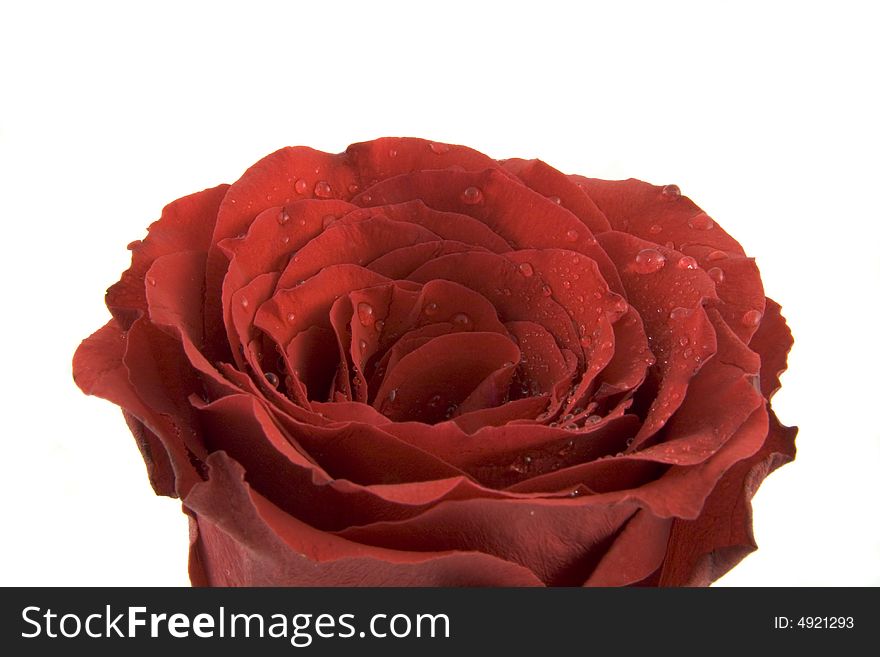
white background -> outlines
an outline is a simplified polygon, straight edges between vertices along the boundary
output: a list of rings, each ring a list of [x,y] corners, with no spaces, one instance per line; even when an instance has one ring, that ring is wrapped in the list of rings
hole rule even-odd
[[[677,184],[757,257],[768,294],[782,303],[797,340],[775,405],[783,423],[800,425],[798,460],[772,475],[754,499],[758,550],[721,582],[730,585],[879,585],[880,581],[878,394],[878,165],[877,41],[869,3],[722,3],[453,2],[436,3],[203,3],[4,2],[0,11],[0,231],[2,438],[0,584],[186,585],[187,527],[176,501],[152,496],[140,456],[116,406],[81,394],[71,381],[70,360],[78,342],[107,321],[102,293],[128,265],[127,242],[143,236],[146,227],[174,198],[239,177],[247,166],[281,146],[302,144],[336,152],[355,142],[394,134],[467,144],[495,157],[538,157],[569,173]]]

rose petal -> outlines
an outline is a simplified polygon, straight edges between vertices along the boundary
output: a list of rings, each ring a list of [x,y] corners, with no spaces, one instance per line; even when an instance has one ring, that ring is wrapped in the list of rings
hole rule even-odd
[[[210,479],[195,488],[185,500],[186,505],[198,518],[192,553],[204,582],[213,585],[242,586],[277,585],[352,586],[429,586],[538,586],[542,583],[526,568],[488,555],[474,552],[423,552],[416,554],[363,546],[315,529],[284,512],[244,484],[244,469],[220,451],[209,456]]]
[[[218,208],[229,186],[222,185],[181,198],[167,205],[163,210],[161,218],[150,226],[148,236],[143,240],[132,244],[132,263],[129,269],[121,275],[121,280],[108,290],[106,300],[108,307],[123,329],[127,329],[137,317],[146,312],[145,279],[146,273],[156,259],[162,256],[180,251],[195,251],[204,253],[208,250]]]
[[[502,166],[514,174],[527,186],[542,195],[559,199],[558,204],[570,211],[576,216],[595,234],[612,229],[608,220],[588,195],[573,181],[569,177],[542,161],[537,159],[527,160],[512,158],[503,161]]]

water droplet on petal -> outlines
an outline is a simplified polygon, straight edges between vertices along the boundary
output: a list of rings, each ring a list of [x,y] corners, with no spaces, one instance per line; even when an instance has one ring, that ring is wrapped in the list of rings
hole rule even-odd
[[[450,419],[454,415],[458,408],[457,404],[451,404],[451,405],[447,407],[445,414],[445,419]]]
[[[243,308],[247,308],[249,304],[249,302],[247,298],[243,296],[242,296],[240,300],[240,303]]]
[[[399,152],[395,149],[393,148],[389,150],[389,157],[393,158],[397,157],[398,153]]]
[[[534,270],[531,264],[527,262],[522,262],[524,263],[520,263],[518,267],[520,272],[524,276],[528,277],[533,276]]]
[[[666,260],[665,256],[655,249],[643,249],[637,255],[635,259],[635,270],[641,274],[647,274],[656,272],[664,267]]]
[[[357,306],[357,313],[360,321],[363,326],[369,326],[373,324],[375,320],[373,307],[368,302],[359,302]]]
[[[472,205],[480,203],[483,198],[483,193],[478,187],[470,186],[463,191],[461,195],[461,199],[465,204]]]
[[[689,347],[690,348],[685,349],[683,353],[684,358],[690,358],[693,354],[693,349]]]
[[[692,311],[690,308],[682,307],[676,307],[671,311],[669,315],[670,319],[675,320],[682,319],[691,315]]]
[[[287,235],[283,235],[281,238],[281,243],[285,245],[287,245],[290,241],[290,237]]]
[[[435,302],[431,302],[424,306],[424,313],[428,316],[432,316],[436,315],[439,309],[437,304]]]
[[[314,191],[315,196],[322,198],[328,198],[332,195],[332,191],[330,185],[325,181],[319,181],[315,184]]]
[[[146,280],[148,284],[152,286],[156,286],[157,283],[154,277],[147,277]]]
[[[727,259],[729,255],[725,252],[720,250],[716,250],[711,252],[707,255],[706,260],[712,262],[720,260]]]
[[[371,194],[367,193],[365,193],[361,198],[364,203],[368,204],[372,202],[373,198]]]
[[[465,313],[458,313],[451,318],[451,322],[455,325],[462,328],[466,327],[470,325],[472,321],[470,316]]]
[[[295,313],[291,312],[289,313],[288,313],[286,317],[288,322],[293,322],[296,318],[296,317]]]
[[[550,196],[546,197],[552,202],[558,205],[561,205],[562,201],[560,197],[553,195],[555,196]]]
[[[361,354],[364,354],[367,348],[367,343],[365,339],[360,339],[359,342],[359,347]]]
[[[285,225],[290,219],[290,217],[286,209],[287,208],[283,208],[279,213],[278,220],[279,225]]]
[[[741,321],[743,325],[749,327],[755,327],[759,325],[764,315],[760,311],[754,310],[750,310],[743,314]]]
[[[699,230],[708,230],[714,227],[714,221],[707,215],[701,212],[688,220],[688,224],[692,229]]]
[[[707,272],[710,278],[717,284],[722,284],[724,280],[724,273],[722,269],[718,267],[712,267]]]
[[[397,390],[396,388],[391,390],[388,394],[387,399],[388,402],[394,402],[396,398],[398,393],[398,388]]]
[[[430,142],[429,147],[432,152],[436,154],[443,154],[449,152],[450,146],[446,144],[442,143]]]
[[[683,256],[678,260],[677,266],[681,269],[691,270],[698,269],[699,266],[697,262],[693,257],[689,256]]]
[[[679,338],[679,344],[684,347],[688,345],[689,343],[689,338],[685,336]]]
[[[264,375],[270,385],[277,388],[280,382],[278,377],[275,373],[271,372],[265,372]]]
[[[659,224],[654,224],[649,227],[648,232],[655,235],[659,233],[663,230],[662,226]]]
[[[550,297],[552,294],[552,290],[548,285],[544,285],[541,290],[543,295],[546,297]]]
[[[384,320],[377,320],[375,323],[374,327],[377,333],[381,333],[383,331],[385,324]]]
[[[565,237],[566,241],[571,242],[576,242],[579,237],[579,232],[573,229],[571,229],[566,232]]]
[[[681,191],[678,185],[673,184],[669,184],[662,188],[662,194],[669,200],[677,200],[681,195]]]
[[[308,182],[304,179],[299,179],[295,182],[294,187],[295,191],[299,194],[306,194],[308,187]]]

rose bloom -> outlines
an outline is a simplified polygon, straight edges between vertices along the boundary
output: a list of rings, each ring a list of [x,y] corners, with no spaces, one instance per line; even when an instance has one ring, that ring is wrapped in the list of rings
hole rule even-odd
[[[155,493],[180,498],[191,523],[190,577],[195,585],[456,586],[707,585],[754,549],[750,500],[766,474],[794,457],[795,429],[782,426],[769,406],[793,340],[776,303],[765,297],[756,264],[718,224],[672,185],[600,180],[563,174],[539,160],[495,160],[468,148],[413,139],[378,139],[333,155],[302,147],[281,149],[255,164],[238,180],[168,204],[144,240],[131,243],[132,265],[106,293],[112,319],[79,346],[72,367],[81,390],[118,403],[139,446]]]

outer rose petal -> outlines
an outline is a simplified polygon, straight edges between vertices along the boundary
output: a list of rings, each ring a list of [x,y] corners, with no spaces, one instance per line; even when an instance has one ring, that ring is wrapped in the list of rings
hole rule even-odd
[[[734,466],[725,473],[706,502],[699,517],[693,520],[675,520],[664,565],[659,583],[663,586],[706,586],[723,575],[748,554],[757,548],[752,531],[752,512],[750,502],[759,485],[773,470],[795,458],[794,440],[798,429],[782,426],[771,411],[769,434],[766,443],[758,453]]]
[[[195,582],[217,586],[539,586],[542,582],[525,567],[479,552],[448,551],[409,552],[367,547],[312,528],[279,509],[244,483],[244,470],[223,452],[216,452],[208,457],[209,481],[195,487],[183,502],[196,519],[192,541],[190,570]]]

